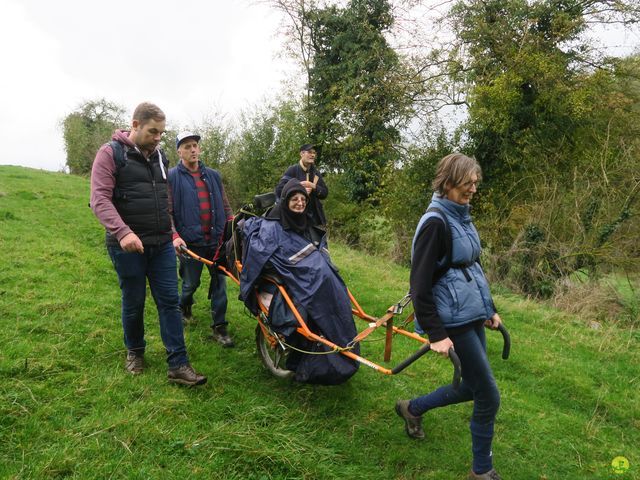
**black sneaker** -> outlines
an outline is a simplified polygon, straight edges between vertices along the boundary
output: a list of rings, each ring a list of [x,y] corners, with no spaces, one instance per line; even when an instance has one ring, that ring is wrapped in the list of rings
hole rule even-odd
[[[235,347],[235,343],[229,335],[227,331],[226,325],[221,325],[213,327],[212,332],[212,339],[216,341],[224,347],[227,348]]]
[[[143,373],[144,363],[144,359],[143,355],[137,354],[132,351],[128,351],[125,364],[125,368],[130,374],[134,375],[138,375]]]
[[[207,377],[196,372],[190,364],[185,364],[178,367],[168,369],[168,382],[189,386],[204,385],[207,381]]]
[[[409,400],[398,400],[395,406],[395,411],[405,422],[405,431],[409,437],[417,439],[423,439],[425,435],[422,425],[422,416],[414,416],[409,411]]]
[[[193,323],[194,317],[193,319],[192,312],[192,305],[180,305],[180,309],[182,313],[182,321],[184,325],[190,324]]]

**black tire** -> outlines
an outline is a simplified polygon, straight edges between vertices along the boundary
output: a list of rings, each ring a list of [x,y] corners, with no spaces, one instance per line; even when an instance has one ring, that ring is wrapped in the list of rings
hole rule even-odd
[[[260,325],[256,325],[256,342],[258,355],[265,368],[273,375],[279,378],[288,379],[292,378],[295,372],[285,368],[287,357],[289,353],[289,350],[277,344],[273,347],[267,338],[266,339]]]

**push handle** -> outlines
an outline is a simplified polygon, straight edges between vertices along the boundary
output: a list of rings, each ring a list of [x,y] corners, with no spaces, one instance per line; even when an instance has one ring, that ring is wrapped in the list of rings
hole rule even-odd
[[[413,354],[397,365],[391,370],[392,374],[396,374],[399,373],[417,360],[425,354],[430,351],[431,347],[428,343],[422,346],[415,352]],[[448,354],[449,354],[449,358],[453,366],[454,370],[452,385],[455,390],[459,387],[461,379],[461,368],[459,359],[453,348],[450,348]]]
[[[190,257],[207,265],[211,266],[215,266],[215,262],[212,261],[202,257],[196,254],[185,246],[184,245],[180,245],[179,249],[182,255],[185,255]]]
[[[255,195],[253,201],[253,206],[258,209],[262,210],[267,208],[273,206],[277,200],[275,192],[270,192],[258,195]]]
[[[399,373],[420,358],[425,354],[430,351],[430,343],[425,343],[415,352],[397,365],[391,370],[393,375]]]
[[[449,358],[452,364],[454,369],[454,373],[452,383],[453,388],[457,390],[460,384],[461,380],[461,366],[459,358],[452,347],[448,351]]]
[[[502,358],[505,360],[509,358],[510,351],[511,345],[510,335],[508,331],[504,325],[500,322],[498,329],[503,337],[503,342]]]

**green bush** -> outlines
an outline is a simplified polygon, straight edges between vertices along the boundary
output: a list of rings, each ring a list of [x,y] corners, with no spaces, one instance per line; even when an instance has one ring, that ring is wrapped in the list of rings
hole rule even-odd
[[[356,203],[347,201],[350,195],[347,177],[343,175],[332,174],[325,177],[330,193],[324,204],[331,236],[371,254],[383,256],[387,258],[394,257],[397,243],[391,223],[379,207],[374,206],[369,202]]]
[[[394,239],[393,257],[398,262],[408,264],[410,260],[411,242],[418,222],[430,203],[432,192],[431,183],[433,179],[436,165],[441,158],[456,150],[453,146],[454,141],[448,138],[442,130],[436,137],[432,144],[413,145],[404,152],[401,164],[389,167],[384,175],[381,187],[377,193],[377,197],[379,204],[379,210],[386,218]]]
[[[114,131],[119,128],[124,128],[125,124],[124,115],[126,110],[119,105],[104,99],[82,102],[72,113],[70,113],[61,121],[65,148],[67,156],[66,164],[71,174],[82,175],[89,175],[97,150],[105,143],[110,141]]]

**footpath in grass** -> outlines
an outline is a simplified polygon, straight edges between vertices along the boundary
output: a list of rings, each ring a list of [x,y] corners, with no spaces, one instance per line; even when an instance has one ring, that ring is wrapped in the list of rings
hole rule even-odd
[[[0,167],[0,462],[0,478],[70,478],[363,479],[465,479],[470,464],[469,418],[472,404],[461,404],[425,415],[426,439],[418,442],[407,438],[393,408],[395,400],[418,395],[450,380],[450,362],[430,354],[397,376],[384,376],[364,366],[348,383],[335,387],[306,386],[274,379],[260,366],[255,347],[255,323],[236,298],[239,290],[229,282],[229,323],[237,347],[225,350],[210,341],[205,287],[198,292],[194,312],[197,321],[185,331],[191,361],[210,378],[204,388],[180,388],[167,383],[163,348],[151,298],[146,312],[147,368],[142,376],[133,378],[124,373],[119,293],[115,275],[103,245],[103,231],[87,206],[89,181],[82,178],[15,167]],[[502,291],[495,300],[514,340],[510,360],[500,360],[501,337],[490,332],[488,348],[502,397],[494,447],[495,465],[505,479],[640,479],[639,333],[634,325],[605,325],[595,331],[583,321]],[[385,260],[360,253],[332,242],[332,257],[355,296],[369,314],[380,315],[407,292],[408,270]],[[409,355],[418,346],[416,341],[396,338],[392,364]],[[382,343],[380,334],[361,348],[366,357],[382,364]],[[615,475],[611,463],[619,455],[628,459],[629,470]]]

